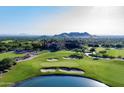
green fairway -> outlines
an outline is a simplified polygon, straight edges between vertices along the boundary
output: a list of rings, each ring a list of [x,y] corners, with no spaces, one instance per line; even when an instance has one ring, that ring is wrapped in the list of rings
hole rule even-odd
[[[97,53],[98,52],[100,51],[104,51],[104,50],[108,52],[106,54],[109,56],[118,57],[121,56],[119,57],[124,57],[124,49],[112,49],[110,48],[109,50],[109,47],[107,51],[106,49],[101,47],[102,48],[96,48]]]
[[[108,49],[107,54],[111,56],[118,57],[119,56],[124,57],[124,49],[110,49],[112,50],[109,50]]]
[[[102,47],[97,47],[99,48],[96,48],[97,53],[98,52],[106,50],[106,49]]]
[[[13,52],[8,52],[4,53],[0,53],[0,60],[6,58],[12,58],[17,57],[24,56],[24,54],[17,54]]]
[[[2,43],[9,43],[14,41],[12,40],[4,40],[6,41],[2,41]]]
[[[105,60],[94,60],[90,58],[86,57],[85,57],[82,59],[74,59],[76,60],[68,59],[63,59],[63,56],[68,56],[74,52],[68,51],[59,51],[57,52],[45,52],[41,53],[38,57],[28,61],[18,63],[16,66],[12,67],[10,71],[4,74],[3,75],[1,79],[0,77],[0,86],[9,86],[13,84],[21,81],[26,79],[41,75],[52,74],[67,74],[66,72],[62,72],[56,71],[58,72],[53,72],[41,73],[40,70],[41,68],[46,67],[73,67],[81,69],[85,71],[85,73],[79,75],[87,77],[94,79],[95,79],[104,83],[110,86],[123,86],[124,88],[124,63],[123,61]],[[47,59],[49,58],[58,58],[58,61],[52,62],[48,62]],[[70,72],[69,74],[71,74]]]

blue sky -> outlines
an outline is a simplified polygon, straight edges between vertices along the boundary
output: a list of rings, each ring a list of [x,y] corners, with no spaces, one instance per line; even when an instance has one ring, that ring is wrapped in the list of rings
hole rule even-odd
[[[27,6],[9,7],[2,7],[1,5],[0,10],[0,34],[18,35],[20,34],[39,35],[52,35],[61,33],[66,32],[87,32],[92,34],[101,35],[124,35],[124,7],[120,6],[120,7],[115,6],[105,7],[101,6],[101,7],[96,6],[92,6],[72,7],[67,7],[63,6],[59,7],[47,6],[35,6],[31,7]]]
[[[0,34],[18,34],[22,33],[29,34],[35,33],[33,34],[38,34],[34,27],[32,27],[33,25],[33,23],[39,20],[41,21],[40,24],[42,24],[46,21],[44,20],[50,20],[52,15],[54,15],[64,12],[69,8],[65,7],[49,7],[51,6],[47,7],[48,6],[44,7],[23,7],[19,6],[21,7],[0,7]],[[31,28],[33,29],[32,31]],[[42,34],[42,29],[41,32]],[[26,31],[27,29],[28,31]],[[31,31],[29,31],[30,29]]]

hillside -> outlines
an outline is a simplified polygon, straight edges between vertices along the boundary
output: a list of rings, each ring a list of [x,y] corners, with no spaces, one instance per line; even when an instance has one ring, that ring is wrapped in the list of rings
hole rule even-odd
[[[68,33],[63,33],[56,35],[54,35],[54,37],[65,38],[89,38],[93,36],[91,35],[90,34],[86,32],[82,33],[76,32],[72,32]]]

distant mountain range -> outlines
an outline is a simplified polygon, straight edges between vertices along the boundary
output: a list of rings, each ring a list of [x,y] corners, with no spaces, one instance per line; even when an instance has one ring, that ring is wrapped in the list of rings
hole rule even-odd
[[[71,32],[69,33],[63,33],[56,35],[52,36],[58,38],[89,38],[94,36],[86,32],[82,33],[76,32]]]
[[[2,38],[6,37],[4,38],[9,37],[22,37],[35,38],[46,39],[55,38],[59,39],[60,37],[60,39],[69,38],[124,38],[124,35],[92,35],[86,32],[81,32],[83,33],[79,32],[72,32],[68,33],[64,33],[53,35],[32,35],[23,33],[16,35],[1,34],[0,33],[0,38]]]

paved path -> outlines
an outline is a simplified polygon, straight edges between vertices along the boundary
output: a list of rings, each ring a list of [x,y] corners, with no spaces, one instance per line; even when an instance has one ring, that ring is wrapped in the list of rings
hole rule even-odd
[[[34,58],[38,57],[38,55],[32,55],[32,56],[23,60],[15,61],[17,62],[21,62],[31,60]]]

